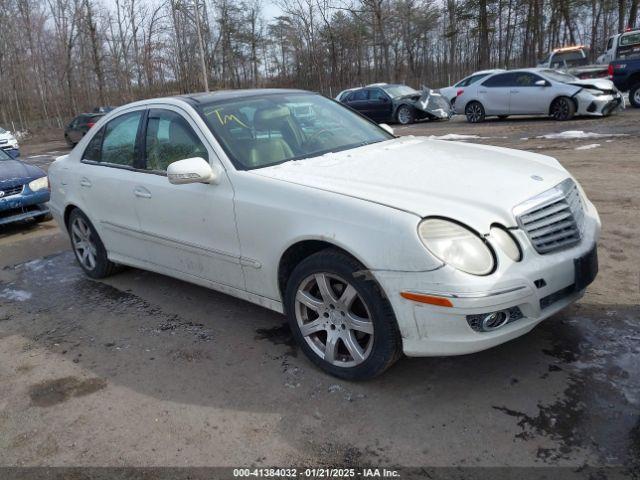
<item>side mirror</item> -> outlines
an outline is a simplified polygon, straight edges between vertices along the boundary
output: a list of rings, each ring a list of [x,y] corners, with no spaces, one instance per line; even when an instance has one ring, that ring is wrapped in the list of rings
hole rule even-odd
[[[378,125],[387,132],[392,135],[394,135],[394,129],[387,124],[386,123],[382,123]]]
[[[169,165],[167,169],[167,176],[170,183],[175,184],[204,183],[216,183],[218,179],[218,174],[212,168],[207,161],[200,157],[195,157],[174,162]]]
[[[535,82],[535,86],[544,87],[550,86],[548,82],[545,80],[539,80]]]

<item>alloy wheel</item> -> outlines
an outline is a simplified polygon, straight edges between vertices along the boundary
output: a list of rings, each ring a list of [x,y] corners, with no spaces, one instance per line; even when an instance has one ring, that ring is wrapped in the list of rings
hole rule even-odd
[[[558,100],[554,105],[553,114],[554,118],[561,120],[568,117],[570,108],[566,100]]]
[[[352,367],[363,363],[369,356],[373,346],[374,328],[369,309],[362,298],[351,284],[337,275],[326,273],[316,273],[305,278],[298,287],[295,302],[295,315],[297,324],[304,339],[316,355],[332,365],[342,367]]]
[[[636,105],[640,105],[640,88],[637,88],[635,92],[633,98],[635,102]]]
[[[477,103],[472,103],[467,109],[467,116],[468,120],[472,123],[478,123],[482,119],[483,113],[481,105]]]
[[[405,107],[401,107],[398,112],[398,120],[400,124],[405,125],[411,122],[411,113],[409,109]]]
[[[91,238],[91,229],[81,217],[77,217],[72,221],[71,228],[71,237],[74,250],[79,261],[83,266],[89,270],[93,270],[96,266],[97,249],[95,244]]]

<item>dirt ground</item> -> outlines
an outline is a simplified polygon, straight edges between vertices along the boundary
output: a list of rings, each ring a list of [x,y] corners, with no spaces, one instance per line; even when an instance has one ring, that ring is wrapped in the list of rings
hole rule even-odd
[[[604,228],[599,248],[600,274],[581,301],[538,326],[532,333],[489,351],[460,357],[403,359],[379,379],[364,383],[341,382],[318,371],[295,347],[282,316],[234,298],[153,273],[129,269],[105,281],[89,281],[75,264],[66,239],[53,223],[13,225],[0,232],[0,465],[201,466],[369,465],[422,466],[619,466],[640,471],[640,110],[629,110],[607,119],[580,119],[562,123],[530,118],[469,125],[460,119],[395,128],[398,135],[475,135],[467,141],[524,149],[554,156],[577,177],[600,212]],[[46,168],[54,156],[66,150],[63,141],[33,142],[23,145],[23,158]],[[538,137],[573,129],[602,136],[583,139],[547,139]]]

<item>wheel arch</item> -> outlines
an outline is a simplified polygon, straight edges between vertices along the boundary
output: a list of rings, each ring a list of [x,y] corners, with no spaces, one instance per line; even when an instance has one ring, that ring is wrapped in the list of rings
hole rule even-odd
[[[298,240],[287,247],[280,256],[277,271],[277,278],[278,290],[283,301],[285,294],[288,280],[296,266],[305,259],[318,252],[327,249],[331,249],[336,250],[352,258],[362,265],[365,270],[368,269],[364,261],[356,255],[336,243],[325,240],[327,239],[311,238]]]
[[[82,211],[78,206],[72,203],[69,203],[65,208],[63,214],[63,219],[65,228],[68,230],[69,217],[70,217],[72,211],[76,209]]]
[[[575,97],[580,90],[573,95],[571,95],[564,93],[559,94],[554,97],[550,103],[548,109],[548,115],[552,115],[552,108],[555,102],[560,99],[562,98],[566,98],[573,102],[576,112],[578,111],[579,107],[579,105]]]

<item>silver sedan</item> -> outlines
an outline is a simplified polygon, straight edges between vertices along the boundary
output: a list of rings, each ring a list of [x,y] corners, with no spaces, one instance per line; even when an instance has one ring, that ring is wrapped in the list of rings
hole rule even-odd
[[[606,116],[619,109],[624,109],[624,99],[612,82],[606,79],[593,79],[581,80],[571,75],[551,69],[523,69],[497,73],[463,90],[456,100],[456,111],[465,113],[468,122],[473,123],[482,122],[488,116],[497,116],[502,119],[512,115],[548,115],[558,120],[569,120],[576,115]]]

